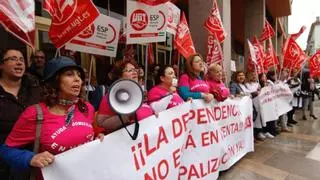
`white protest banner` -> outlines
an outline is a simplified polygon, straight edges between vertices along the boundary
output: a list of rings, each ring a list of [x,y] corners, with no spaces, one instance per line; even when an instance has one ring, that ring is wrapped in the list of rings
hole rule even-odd
[[[79,35],[66,44],[66,49],[100,55],[114,57],[116,57],[117,48],[118,44],[120,28],[120,20],[100,14],[93,24],[87,28]]]
[[[155,42],[164,42],[166,39],[166,33],[168,21],[168,8],[166,4],[162,4],[155,6],[149,6],[143,3],[140,3],[136,1],[127,0],[127,44],[137,44]]]
[[[140,122],[140,129],[138,137],[134,142],[124,129],[119,130],[106,136],[103,142],[94,141],[83,145],[63,153],[56,156],[54,163],[42,170],[43,174],[45,180],[67,179],[72,180],[87,179],[85,180],[128,179],[218,179],[219,171],[228,169],[248,152],[253,151],[252,102],[248,96],[241,99],[232,100],[228,99],[224,102],[214,102],[207,104],[200,100],[195,100],[191,103],[187,102],[181,105],[159,113],[158,118],[152,116]],[[133,131],[133,124],[127,128]]]
[[[259,110],[258,110],[261,114],[262,121],[262,125],[265,125],[266,122],[277,120],[280,116],[286,113],[292,109],[291,102],[293,95],[289,87],[285,84],[281,82],[274,85],[272,85],[262,88],[258,97],[258,101],[253,101],[258,103],[259,105]]]
[[[180,17],[180,9],[172,3],[171,2],[167,2],[166,4],[168,8],[169,13],[168,18],[167,32],[168,32],[174,35],[176,34],[178,23],[179,25]]]

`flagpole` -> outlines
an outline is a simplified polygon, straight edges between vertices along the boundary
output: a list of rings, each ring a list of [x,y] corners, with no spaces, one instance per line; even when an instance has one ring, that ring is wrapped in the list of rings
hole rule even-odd
[[[88,100],[89,95],[90,81],[91,83],[92,74],[91,76],[92,72],[93,64],[94,59],[95,59],[93,55],[91,55],[90,61],[89,74],[88,85],[86,95],[86,100]]]
[[[275,61],[275,57],[273,56],[273,67],[275,74],[276,80],[277,82],[277,73]],[[268,41],[270,45],[272,45],[272,41],[270,37],[268,40]],[[270,52],[274,55],[274,49],[273,52]]]
[[[257,66],[254,62],[255,73],[257,77],[259,85],[260,84],[259,73],[258,75]],[[263,73],[264,75],[264,70]]]
[[[147,42],[146,46],[145,55],[145,76],[144,83],[144,87],[143,91],[146,91],[147,89],[147,82],[148,68],[148,48],[149,44]]]

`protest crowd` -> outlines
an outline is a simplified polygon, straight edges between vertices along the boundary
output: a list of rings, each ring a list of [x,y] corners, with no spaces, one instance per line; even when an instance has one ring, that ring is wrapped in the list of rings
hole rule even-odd
[[[309,59],[302,52],[297,63],[290,57],[285,56],[281,63],[273,51],[272,43],[268,41],[268,49],[265,53],[260,43],[271,38],[275,33],[269,30],[264,31],[260,39],[254,37],[248,41],[250,52],[247,70],[232,72],[231,81],[227,81],[227,73],[224,68],[223,57],[210,59],[195,51],[189,31],[187,29],[187,38],[176,36],[175,47],[186,50],[180,52],[185,59],[184,65],[163,65],[153,64],[148,67],[149,76],[145,76],[145,67],[133,58],[124,57],[116,60],[111,69],[105,72],[105,84],[97,84],[88,69],[83,68],[76,63],[73,50],[68,50],[63,47],[69,40],[57,36],[53,43],[59,49],[56,56],[52,59],[47,59],[46,54],[43,50],[35,50],[30,58],[32,63],[28,68],[27,59],[18,48],[9,48],[1,50],[0,61],[0,179],[28,179],[32,177],[43,179],[40,169],[47,167],[55,162],[55,156],[94,140],[107,141],[106,137],[123,128],[139,121],[140,123],[152,116],[158,118],[160,113],[165,111],[199,99],[208,104],[217,104],[222,103],[229,99],[237,100],[247,96],[252,100],[253,104],[246,104],[252,108],[253,137],[254,143],[274,138],[283,132],[292,133],[291,127],[299,125],[294,113],[301,109],[303,113],[303,120],[318,119],[314,113],[313,101],[319,93],[316,88],[315,83],[319,81],[319,70],[309,66],[310,70],[303,67],[307,61],[314,62],[318,55]],[[140,86],[143,91],[143,101],[137,110],[132,114],[125,114],[119,115],[110,104],[110,87],[122,80],[131,80]],[[289,104],[292,108],[275,119],[263,120],[263,114],[260,110],[264,104],[259,99],[267,96],[266,89],[279,85],[291,96]],[[207,28],[214,36],[214,41],[220,45],[226,34],[218,34],[212,30],[208,21]],[[186,24],[185,18],[182,11],[180,23],[177,28],[178,34],[182,27],[181,22]],[[288,39],[286,45],[290,47],[295,38],[292,34]],[[285,55],[290,50],[283,49]]]

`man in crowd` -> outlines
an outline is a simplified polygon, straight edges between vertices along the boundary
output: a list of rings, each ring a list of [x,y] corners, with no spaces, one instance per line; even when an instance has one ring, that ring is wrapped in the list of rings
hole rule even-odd
[[[32,63],[30,67],[28,68],[27,72],[32,75],[38,78],[38,79],[40,82],[43,78],[43,70],[46,62],[46,58],[44,52],[41,50],[37,50],[31,57]]]

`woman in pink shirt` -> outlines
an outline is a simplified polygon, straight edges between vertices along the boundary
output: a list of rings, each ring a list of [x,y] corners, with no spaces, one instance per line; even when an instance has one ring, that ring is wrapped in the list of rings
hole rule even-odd
[[[177,94],[176,89],[178,81],[175,75],[175,72],[173,68],[169,66],[164,66],[166,67],[161,67],[159,68],[157,76],[155,77],[155,81],[157,85],[152,88],[148,93],[148,101],[155,112],[157,113],[173,107],[178,105],[184,103],[183,99]]]
[[[184,74],[180,77],[179,82],[179,94],[185,101],[189,99],[203,99],[207,102],[209,102],[214,98],[212,94],[210,93],[210,89],[207,83],[203,78],[204,71],[204,67],[205,65],[203,59],[200,54],[195,54],[190,56],[187,60],[185,64],[186,69],[186,74]]]
[[[54,160],[54,155],[64,152],[94,139],[94,134],[92,125],[94,116],[94,108],[81,97],[81,92],[83,88],[84,72],[82,68],[76,65],[74,61],[70,58],[61,56],[48,62],[44,70],[45,82],[41,96],[43,99],[38,110],[36,106],[30,106],[23,112],[6,140],[5,144],[0,147],[0,156],[8,162],[13,168],[22,169],[28,169],[29,167],[42,168],[51,164]],[[39,153],[36,154],[26,150],[19,150],[18,148],[24,147],[29,144],[33,144],[36,139],[36,126],[37,116],[42,112],[43,115],[39,140]],[[40,172],[36,179],[42,179]],[[99,135],[102,140],[103,135]]]
[[[229,97],[230,93],[229,89],[226,87],[225,86],[222,80],[222,67],[219,65],[214,63],[210,65],[208,69],[208,76],[207,83],[208,83],[210,88],[210,92],[214,95],[214,98],[218,101],[223,101]]]
[[[119,115],[114,112],[110,106],[108,100],[108,94],[102,98],[100,105],[97,122],[97,125],[105,129],[105,133],[107,134],[117,130],[123,127],[123,125],[120,120]],[[113,74],[115,78],[115,80],[120,79],[129,79],[134,81],[138,83],[138,69],[135,63],[130,61],[122,61],[113,68]],[[128,116],[121,116],[122,119],[126,125],[133,123],[135,118],[137,118],[137,120],[141,120],[150,116],[153,115],[153,111],[150,106],[145,103],[136,111],[135,116],[136,117]]]

